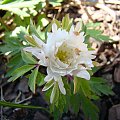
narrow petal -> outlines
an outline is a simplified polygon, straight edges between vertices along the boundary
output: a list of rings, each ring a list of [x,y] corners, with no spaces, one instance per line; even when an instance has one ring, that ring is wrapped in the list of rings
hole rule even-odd
[[[44,46],[45,44],[43,41],[36,36],[34,35],[31,36],[33,37],[35,41],[38,45],[40,48]]]
[[[81,70],[83,71],[79,71],[76,75],[78,77],[85,78],[83,79],[89,80],[90,78],[90,74],[85,70]]]
[[[49,75],[47,75],[44,79],[45,82],[47,82],[53,79],[53,76]]]
[[[75,27],[75,31],[78,32],[80,31],[82,26],[81,22],[78,22]]]
[[[57,80],[59,88],[61,92],[61,93],[65,95],[66,94],[66,90],[65,90],[63,81],[62,80],[61,76],[57,75],[59,76],[54,76],[56,82]]]
[[[57,26],[54,22],[52,25],[52,31],[53,33],[57,31]]]
[[[74,28],[74,26],[72,25],[69,32],[71,34],[73,34]]]
[[[61,82],[63,81],[58,81],[58,85],[61,92],[61,93],[65,95],[66,93],[66,91],[63,85],[61,85]]]
[[[41,50],[39,48],[35,47],[27,47],[23,49],[24,51],[32,53],[36,58],[41,59],[39,57],[41,53]]]

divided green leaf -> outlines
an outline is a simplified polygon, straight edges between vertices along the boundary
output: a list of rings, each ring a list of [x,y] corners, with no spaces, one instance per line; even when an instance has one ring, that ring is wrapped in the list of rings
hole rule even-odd
[[[32,64],[37,64],[37,61],[33,58],[31,53],[26,52],[22,50],[21,52],[22,58],[25,63]]]
[[[90,79],[89,83],[91,87],[91,90],[98,95],[104,94],[107,95],[113,95],[114,94],[110,86],[107,85],[106,81],[102,78],[95,77],[91,77],[91,81]]]
[[[18,78],[21,77],[21,76],[35,67],[35,65],[25,65],[17,69],[11,74],[12,76],[12,77],[8,79],[8,82],[14,81]]]
[[[96,108],[95,104],[92,103],[91,100],[84,96],[85,95],[81,92],[80,94],[81,106],[84,113],[88,120],[90,118],[92,120],[98,120],[99,116],[98,118],[98,113],[99,111],[97,107]]]

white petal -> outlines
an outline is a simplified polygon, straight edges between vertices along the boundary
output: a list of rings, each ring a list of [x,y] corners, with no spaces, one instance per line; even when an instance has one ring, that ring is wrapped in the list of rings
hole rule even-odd
[[[52,25],[52,31],[53,33],[57,31],[57,26],[54,22]]]
[[[76,24],[75,31],[78,32],[81,30],[82,24],[83,23],[79,22]]]
[[[62,80],[61,76],[56,76],[54,77],[56,82],[57,81],[58,81],[58,85],[61,92],[61,93],[65,95],[66,94],[66,90],[65,90],[63,81]]]
[[[72,25],[70,29],[69,34],[71,34],[72,35],[74,30],[74,26]]]
[[[79,71],[76,75],[78,77],[85,78],[83,79],[90,80],[90,74],[85,70],[81,70],[83,71]]]
[[[32,35],[32,36],[37,44],[38,44],[39,47],[42,47],[46,44],[36,36],[34,35]]]
[[[61,92],[61,93],[65,95],[66,94],[66,90],[65,90],[64,86],[62,86],[60,81],[58,81],[59,88]]]
[[[45,82],[47,82],[53,79],[53,76],[49,75],[47,75],[44,79]]]
[[[31,52],[33,55],[39,59],[40,59],[39,56],[41,53],[41,49],[40,49],[36,47],[27,47],[23,49],[24,51]]]

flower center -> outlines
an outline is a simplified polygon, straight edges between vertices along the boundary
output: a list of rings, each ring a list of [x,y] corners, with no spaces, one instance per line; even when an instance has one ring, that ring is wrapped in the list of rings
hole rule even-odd
[[[58,49],[56,56],[58,58],[60,58],[58,59],[64,63],[69,64],[72,62],[73,56],[73,49],[69,47],[66,43],[63,43]]]

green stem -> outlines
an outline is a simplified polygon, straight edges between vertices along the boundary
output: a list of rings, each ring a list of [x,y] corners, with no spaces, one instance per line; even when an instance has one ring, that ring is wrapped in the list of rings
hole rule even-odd
[[[35,109],[40,109],[44,111],[45,111],[50,114],[50,112],[45,108],[38,106],[27,105],[21,104],[17,104],[9,102],[4,101],[0,101],[0,106],[8,107],[17,108],[22,108]]]

